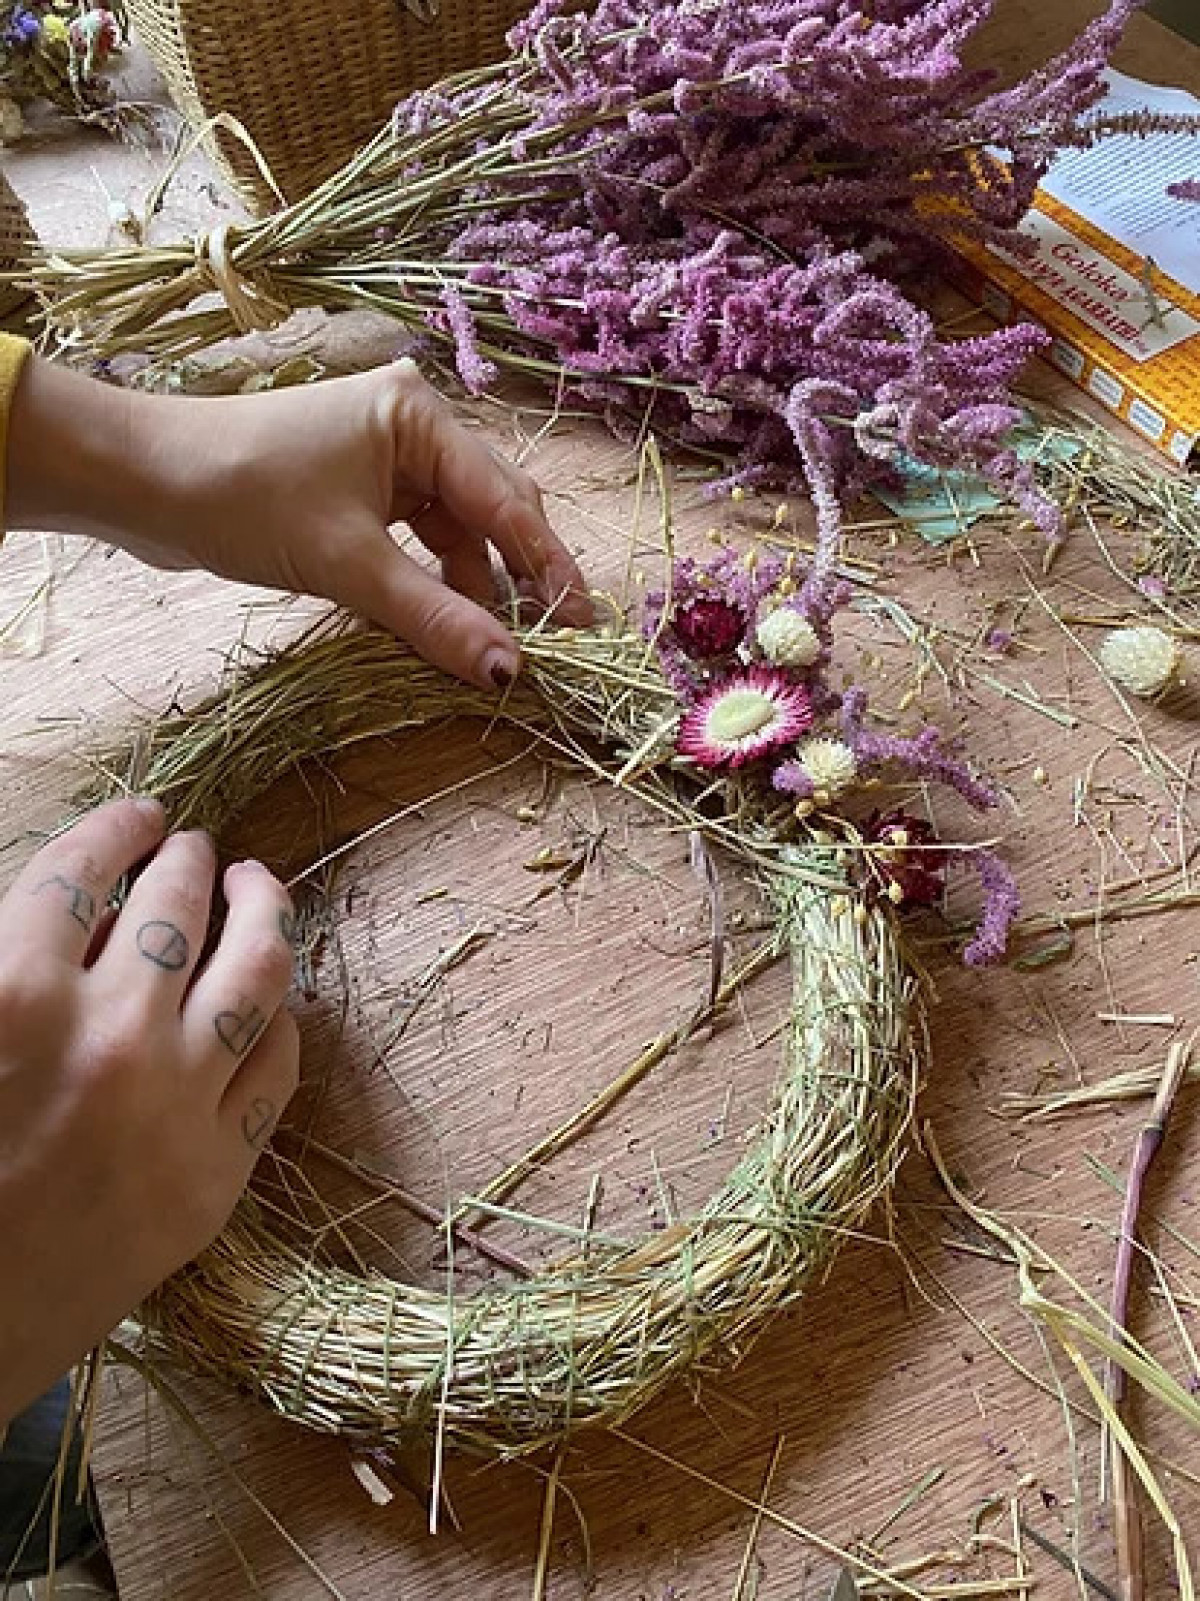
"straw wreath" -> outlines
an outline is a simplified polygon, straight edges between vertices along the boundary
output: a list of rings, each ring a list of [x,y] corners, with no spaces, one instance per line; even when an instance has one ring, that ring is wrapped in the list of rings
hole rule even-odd
[[[761,886],[775,926],[771,953],[789,957],[793,984],[775,1104],[727,1182],[697,1213],[642,1239],[586,1238],[547,1270],[471,1293],[438,1293],[351,1267],[283,1226],[251,1193],[217,1244],[168,1283],[142,1311],[147,1337],[163,1352],[241,1389],[307,1426],[383,1447],[428,1431],[445,1444],[505,1455],[561,1440],[578,1427],[618,1423],[696,1364],[740,1356],[765,1321],[819,1280],[890,1184],[906,1147],[919,1075],[919,984],[905,957],[898,914],[905,901],[924,905],[947,860],[927,826],[894,813],[855,824],[822,792],[797,800],[792,769],[839,743],[818,731],[858,703],[827,690],[821,579],[797,576],[794,561],[750,565],[729,551],[707,566],[678,562],[668,592],[650,597],[641,629],[620,618],[588,633],[539,627],[521,634],[525,671],[501,698],[446,678],[389,637],[334,619],[278,654],[233,667],[228,681],[205,705],[139,730],[98,764],[105,777],[86,800],[133,789],[162,798],[176,826],[208,826],[219,841],[277,780],[369,740],[455,718],[493,719],[531,732],[548,750],[641,800],[671,826],[688,828]],[[982,785],[922,731],[907,766],[965,790]],[[857,758],[865,786],[873,763],[906,764],[901,742],[877,751],[864,727]],[[727,751],[684,755],[696,718]],[[778,708],[789,744],[766,756],[766,717]],[[803,701],[813,739],[795,744],[793,716]],[[733,977],[713,997],[709,1018],[737,985]],[[796,650],[811,634],[819,650]]]

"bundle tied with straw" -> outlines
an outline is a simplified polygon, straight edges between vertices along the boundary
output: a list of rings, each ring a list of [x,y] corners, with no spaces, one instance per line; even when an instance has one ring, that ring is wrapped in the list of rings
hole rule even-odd
[[[348,1265],[320,1238],[281,1225],[277,1207],[245,1200],[223,1237],[143,1308],[146,1336],[157,1349],[251,1393],[302,1424],[387,1448],[420,1433],[478,1452],[506,1455],[560,1440],[581,1426],[619,1423],[676,1376],[715,1356],[738,1357],[767,1320],[817,1281],[890,1184],[905,1150],[919,1074],[919,985],[904,952],[899,913],[937,898],[949,855],[926,824],[897,813],[856,817],[856,795],[875,794],[884,774],[941,781],[982,807],[996,796],[927,730],[908,741],[869,730],[861,691],[834,692],[829,676],[829,621],[841,592],[815,569],[800,574],[794,560],[746,564],[727,551],[707,566],[678,562],[667,590],[650,597],[640,629],[619,615],[597,631],[523,630],[524,674],[500,699],[442,676],[389,637],[335,620],[274,656],[238,669],[209,703],[140,731],[97,764],[105,778],[86,802],[132,789],[162,798],[175,825],[209,827],[219,840],[280,779],[300,768],[314,775],[348,747],[448,719],[485,716],[532,733],[552,752],[638,799],[668,825],[688,829],[762,887],[774,931],[765,948],[715,990],[702,1014],[665,1036],[666,1048],[718,1014],[746,977],[779,954],[791,960],[793,990],[783,1038],[783,1068],[773,1106],[734,1171],[709,1203],[660,1232],[628,1241],[597,1233],[544,1271],[474,1293],[430,1291]],[[980,960],[996,953],[1016,906],[998,859],[979,854],[987,902],[975,942]],[[839,799],[812,781],[835,770],[829,754],[841,752]]]
[[[102,359],[132,353],[160,362],[187,356],[233,334],[269,330],[302,306],[377,308],[452,353],[469,387],[485,388],[500,371],[534,374],[627,427],[648,420],[660,435],[728,460],[728,482],[803,484],[812,491],[826,539],[833,538],[844,498],[910,454],[931,465],[975,464],[1007,488],[1044,529],[1057,530],[1057,514],[1008,445],[1013,381],[1044,336],[1028,325],[954,343],[942,337],[925,302],[931,272],[957,237],[1013,242],[1041,175],[1057,150],[1103,137],[1107,124],[1094,113],[1108,60],[1139,0],[1116,0],[1066,51],[1016,87],[998,87],[961,55],[996,3],[982,0],[604,0],[584,14],[569,0],[542,0],[510,36],[512,57],[492,68],[453,77],[404,101],[370,144],[308,198],[250,226],[224,225],[200,239],[108,252],[50,252],[30,266],[55,342]]]

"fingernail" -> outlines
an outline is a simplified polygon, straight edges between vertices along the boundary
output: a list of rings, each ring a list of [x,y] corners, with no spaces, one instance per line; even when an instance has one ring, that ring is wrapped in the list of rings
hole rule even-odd
[[[161,824],[165,814],[165,809],[159,800],[148,797],[139,797],[136,802],[137,809],[146,820]]]
[[[485,659],[484,667],[485,675],[497,689],[504,691],[511,687],[519,670],[519,661],[510,652],[496,651],[489,654]]]

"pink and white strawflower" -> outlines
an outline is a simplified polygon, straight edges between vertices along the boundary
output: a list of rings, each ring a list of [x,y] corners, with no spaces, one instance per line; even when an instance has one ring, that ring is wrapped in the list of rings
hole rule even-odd
[[[682,722],[677,741],[679,752],[707,769],[737,768],[771,755],[797,740],[813,723],[813,711],[810,696],[783,673],[754,666],[725,680],[697,700]]]

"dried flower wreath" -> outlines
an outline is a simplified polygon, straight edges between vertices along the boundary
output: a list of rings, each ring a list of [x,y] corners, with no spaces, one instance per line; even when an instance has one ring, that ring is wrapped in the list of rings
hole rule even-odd
[[[234,681],[199,711],[151,726],[102,761],[106,792],[131,786],[164,799],[175,822],[224,832],[280,776],[366,739],[454,717],[487,716],[538,732],[553,748],[696,833],[761,885],[774,922],[774,953],[789,955],[794,983],[775,1105],[727,1183],[699,1212],[641,1240],[596,1239],[544,1272],[468,1295],[438,1294],[357,1269],[282,1229],[275,1214],[248,1199],[218,1243],[168,1284],[143,1312],[148,1336],[169,1354],[248,1390],[302,1423],[385,1449],[424,1430],[471,1450],[508,1454],[562,1438],[579,1426],[618,1422],[699,1361],[738,1355],[767,1318],[813,1283],[893,1179],[910,1129],[920,1065],[919,984],[905,953],[900,913],[939,901],[951,860],[975,860],[984,891],[983,915],[964,955],[973,964],[998,958],[1018,902],[1011,874],[994,853],[950,849],[925,817],[877,807],[883,783],[946,785],[980,809],[998,797],[929,727],[906,739],[872,729],[862,689],[834,690],[829,671],[833,621],[845,591],[832,572],[790,560],[748,560],[724,550],[706,565],[681,560],[636,627],[621,618],[587,633],[538,627],[522,635],[526,671],[500,700],[441,676],[387,636],[339,624],[324,628]]]

